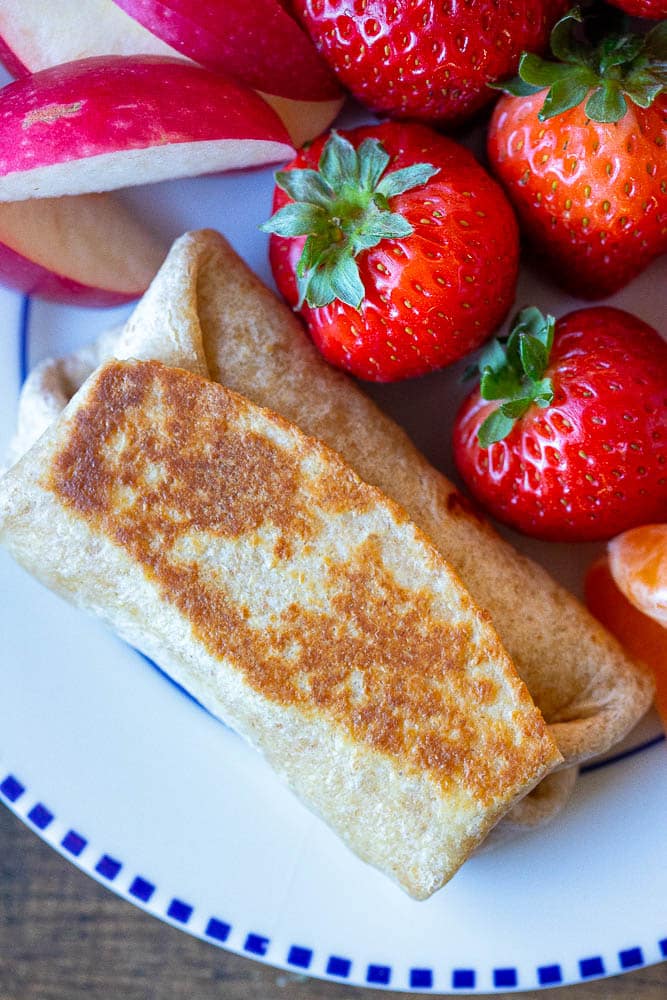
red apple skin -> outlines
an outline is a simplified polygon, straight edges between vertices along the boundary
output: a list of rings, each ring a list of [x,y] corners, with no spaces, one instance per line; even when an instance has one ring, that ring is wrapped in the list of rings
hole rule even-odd
[[[21,292],[56,301],[88,306],[110,306],[132,301],[144,292],[157,272],[167,252],[167,245],[122,202],[107,194],[87,194],[74,197],[33,199],[0,204],[0,283]]]
[[[79,283],[73,279],[56,273],[16,252],[0,241],[0,284],[17,291],[51,301],[79,306],[98,307],[111,307],[121,305],[136,299],[141,295],[141,291],[129,294],[125,294],[114,290],[98,288]]]
[[[116,4],[145,27],[182,54],[216,72],[221,71],[264,93],[301,101],[333,100],[341,96],[341,90],[332,73],[301,26],[287,12],[278,0],[178,0],[113,0]]]
[[[2,113],[0,117],[0,176],[110,153],[166,145],[234,139],[273,142],[285,145],[285,157],[290,156],[291,141],[279,117],[257,94],[233,80],[180,60],[146,56],[130,57],[97,57],[56,66],[16,81],[2,89]]]
[[[0,59],[16,79],[76,59],[116,55],[147,55],[187,59],[191,49],[215,71],[222,71],[254,87],[281,118],[297,147],[319,135],[332,123],[341,108],[344,94],[298,22],[289,16],[277,0],[252,0],[243,6],[238,0],[188,0],[171,0],[169,10],[164,4],[131,2],[135,16],[125,11],[125,0],[85,0],[86,10],[82,13],[81,0],[51,0],[39,10],[40,0],[0,0]],[[228,24],[233,17],[236,31],[220,36],[220,23]],[[303,93],[305,98],[285,97],[280,90]],[[53,19],[53,30],[45,31],[49,17]],[[169,45],[173,34],[176,47]]]
[[[16,54],[7,44],[4,39],[0,35],[0,61],[6,68],[11,75],[18,78],[29,75],[30,71],[20,60]]]

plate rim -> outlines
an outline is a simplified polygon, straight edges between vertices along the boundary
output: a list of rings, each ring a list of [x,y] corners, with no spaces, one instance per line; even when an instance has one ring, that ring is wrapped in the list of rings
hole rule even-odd
[[[78,827],[58,818],[46,802],[49,797],[33,794],[6,762],[0,761],[0,802],[30,830],[61,856],[106,889],[157,919],[221,949],[281,970],[347,986],[426,995],[491,995],[508,992],[536,991],[620,976],[627,972],[660,964],[667,960],[667,935],[656,942],[639,944],[595,954],[585,954],[576,960],[579,974],[573,977],[563,975],[563,963],[552,960],[542,965],[534,965],[535,983],[521,981],[518,967],[449,967],[449,984],[437,982],[435,962],[430,968],[403,967],[394,981],[397,964],[389,966],[319,951],[319,963],[315,962],[316,949],[302,943],[289,943],[286,954],[279,956],[270,938],[251,930],[241,932],[242,946],[228,940],[236,928],[217,915],[200,916],[198,906],[169,891],[164,898],[169,900],[163,908],[151,902],[160,887],[139,872],[127,873],[125,864],[116,854],[97,847]],[[646,959],[645,953],[657,947],[657,957]],[[654,750],[664,740],[654,739],[651,746]],[[478,985],[489,977],[492,985]],[[353,976],[352,971],[356,965],[360,968]],[[365,975],[358,974],[365,966]],[[121,882],[116,881],[123,871]]]

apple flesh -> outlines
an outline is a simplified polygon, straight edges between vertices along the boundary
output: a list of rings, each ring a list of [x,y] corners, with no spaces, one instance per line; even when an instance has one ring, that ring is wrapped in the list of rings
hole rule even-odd
[[[194,60],[217,72],[222,72],[259,91],[284,122],[296,146],[316,136],[332,123],[343,102],[342,91],[303,29],[284,9],[278,0],[217,0],[169,0],[161,3],[136,0],[47,0],[0,0],[0,59],[14,76],[23,76],[60,64],[94,56],[146,54]]]
[[[144,54],[171,57],[178,57],[178,52],[125,13],[111,0],[40,0],[0,0],[0,60],[14,77],[21,77],[63,63],[98,55],[129,55]]]
[[[76,197],[51,198],[0,204],[0,283],[19,291],[56,301],[88,306],[113,306],[136,299],[146,290],[166,255],[167,247],[131,215],[121,203],[108,194],[89,194]]]
[[[317,137],[330,126],[337,116],[343,104],[343,98],[319,101],[298,101],[258,91],[263,98],[275,111],[285,126],[295,147],[300,147]]]
[[[79,194],[284,161],[295,153],[287,133],[276,113],[255,92],[231,79],[180,60],[146,56],[130,57],[91,58],[55,67],[18,80],[2,89],[0,124],[0,201]]]

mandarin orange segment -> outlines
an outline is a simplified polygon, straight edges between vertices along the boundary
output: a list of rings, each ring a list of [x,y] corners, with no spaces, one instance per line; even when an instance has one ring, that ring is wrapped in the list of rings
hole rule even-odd
[[[633,657],[644,662],[653,672],[656,683],[656,694],[655,703],[667,732],[667,629],[637,609],[616,586],[607,557],[602,557],[591,566],[586,577],[585,586],[586,604],[591,612],[619,641]]]
[[[634,606],[663,625],[667,627],[667,524],[655,524],[635,528],[620,535],[609,543],[609,565],[616,584]]]

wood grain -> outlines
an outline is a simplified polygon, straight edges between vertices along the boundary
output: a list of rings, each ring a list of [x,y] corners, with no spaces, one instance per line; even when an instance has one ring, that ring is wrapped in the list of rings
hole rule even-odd
[[[207,945],[154,919],[104,889],[54,853],[5,809],[0,807],[0,1000],[157,1000],[328,1000],[387,1000],[387,993],[331,984],[284,973]],[[536,1000],[551,996],[573,1000],[664,1000],[667,995],[667,963],[613,979],[563,989],[555,993],[522,993],[521,997]]]

